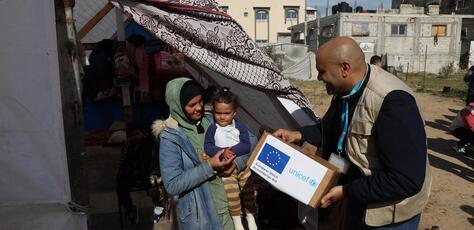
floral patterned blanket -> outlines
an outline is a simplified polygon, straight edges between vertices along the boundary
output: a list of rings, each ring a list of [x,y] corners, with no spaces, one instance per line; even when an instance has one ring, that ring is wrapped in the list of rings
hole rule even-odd
[[[293,101],[305,111],[311,118],[318,119],[311,109],[311,105],[305,96],[283,76],[270,57],[265,54],[245,32],[235,20],[218,8],[218,4],[213,0],[144,0],[140,1],[124,0],[111,0],[111,3],[120,9],[132,19],[158,38],[196,62],[205,66],[212,70],[241,83]]]

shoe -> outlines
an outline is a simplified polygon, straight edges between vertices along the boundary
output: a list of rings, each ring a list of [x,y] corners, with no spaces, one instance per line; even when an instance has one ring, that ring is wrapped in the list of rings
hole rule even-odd
[[[153,223],[158,223],[160,219],[162,214],[163,214],[164,208],[160,206],[155,206],[155,207],[152,214],[152,219]]]
[[[237,230],[245,230],[245,229],[242,223],[241,218],[240,216],[232,216],[233,223],[234,225],[234,229]]]
[[[465,154],[466,152],[465,146],[459,146],[455,145],[454,147],[453,145],[453,148],[457,153],[461,154]]]
[[[257,230],[258,228],[254,217],[253,214],[249,213],[246,215],[246,219],[248,224],[248,229],[251,230]]]

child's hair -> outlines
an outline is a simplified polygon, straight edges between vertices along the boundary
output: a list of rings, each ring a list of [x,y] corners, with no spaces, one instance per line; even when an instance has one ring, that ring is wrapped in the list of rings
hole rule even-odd
[[[220,103],[231,104],[236,110],[239,106],[239,102],[238,97],[229,90],[229,88],[224,87],[223,89],[216,94],[214,99],[213,102],[214,106],[216,102],[217,103]]]

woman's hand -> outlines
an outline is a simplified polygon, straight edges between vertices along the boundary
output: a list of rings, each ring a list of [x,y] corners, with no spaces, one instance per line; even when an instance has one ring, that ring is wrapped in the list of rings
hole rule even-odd
[[[228,167],[232,164],[233,164],[233,160],[234,160],[236,156],[235,155],[228,159],[222,159],[222,162],[221,159],[221,155],[223,154],[224,150],[222,150],[220,151],[208,160],[208,162],[211,167],[212,168],[217,171],[220,171],[227,168]]]

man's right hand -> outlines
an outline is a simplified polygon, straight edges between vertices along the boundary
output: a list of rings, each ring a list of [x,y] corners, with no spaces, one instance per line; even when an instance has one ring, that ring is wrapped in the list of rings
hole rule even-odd
[[[288,143],[293,143],[300,142],[302,138],[302,136],[301,132],[297,131],[291,131],[283,129],[278,129],[272,134],[275,136],[280,138],[284,141]]]

